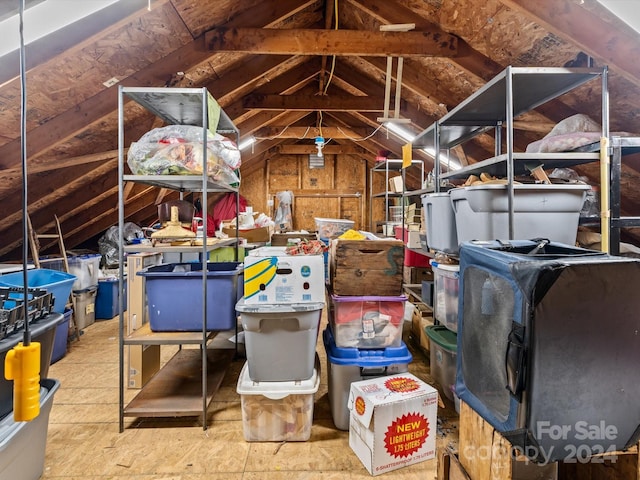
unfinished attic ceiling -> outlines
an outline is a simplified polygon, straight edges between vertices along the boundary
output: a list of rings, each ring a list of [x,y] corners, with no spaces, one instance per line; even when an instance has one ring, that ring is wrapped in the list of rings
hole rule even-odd
[[[320,133],[332,140],[326,148],[359,156],[372,165],[381,149],[400,157],[403,140],[386,130],[377,119],[383,115],[387,55],[404,58],[399,116],[411,122],[402,127],[418,134],[508,66],[581,66],[580,61],[609,67],[610,130],[640,133],[640,36],[593,0],[343,0],[333,1],[255,0],[238,2],[222,0],[150,0],[122,1],[27,46],[27,99],[28,205],[33,225],[39,232],[53,228],[54,214],[60,218],[67,248],[77,247],[117,223],[117,85],[207,87],[239,129],[242,139],[256,137],[253,149],[243,151],[242,176],[255,172],[271,157],[314,150],[313,138]],[[0,195],[4,210],[0,223],[0,261],[22,258],[19,57],[15,51],[0,58]],[[592,82],[517,119],[516,151],[545,135],[555,123],[577,112],[600,120],[600,83]],[[139,185],[127,188],[126,220],[145,225],[156,217],[157,190]],[[640,214],[640,194],[636,188],[640,164],[632,158],[622,170],[623,214]],[[484,134],[454,152],[464,165],[493,156],[493,137]],[[126,145],[146,132],[159,125],[156,118],[130,102],[125,106],[134,126],[126,131]],[[578,172],[597,184],[599,165],[584,165]],[[416,24],[407,32],[380,32],[381,25]],[[419,150],[413,156],[423,160],[428,171],[433,160]],[[419,188],[418,178],[408,177],[408,188]],[[396,91],[394,67],[391,91]]]

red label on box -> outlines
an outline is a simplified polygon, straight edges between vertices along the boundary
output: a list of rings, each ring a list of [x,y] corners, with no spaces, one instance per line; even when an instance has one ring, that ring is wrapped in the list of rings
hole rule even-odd
[[[410,413],[395,419],[387,429],[384,440],[386,449],[389,454],[396,458],[409,457],[420,449],[428,437],[430,429],[428,420],[422,415],[415,413]]]

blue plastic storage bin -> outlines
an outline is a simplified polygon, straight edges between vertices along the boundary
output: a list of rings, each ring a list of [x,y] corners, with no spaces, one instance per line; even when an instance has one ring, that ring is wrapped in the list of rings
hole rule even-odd
[[[412,355],[403,341],[400,346],[377,349],[360,349],[351,347],[345,348],[337,347],[330,328],[326,328],[323,333],[323,340],[327,359],[328,387],[329,399],[333,420],[336,427],[341,430],[348,430],[350,414],[347,403],[352,382],[407,372],[409,364],[412,360]]]
[[[67,351],[68,333],[69,329],[70,319],[73,313],[72,309],[67,308],[64,312],[63,316],[56,328],[51,357],[51,365],[58,361],[66,355]]]
[[[202,331],[202,268],[202,263],[174,263],[149,267],[137,274],[146,278],[146,288],[150,327],[152,331]],[[241,297],[243,265],[238,262],[222,262],[218,263],[207,263],[207,305],[206,330],[230,330],[236,327],[236,315],[235,306],[237,299]]]
[[[76,280],[76,276],[68,273],[45,269],[33,269],[27,271],[27,286],[31,288],[43,288],[52,293],[54,297],[53,313],[64,313],[66,304],[71,292],[72,286]],[[8,286],[20,287],[24,287],[23,276],[23,272],[22,271],[0,276],[0,284]]]
[[[111,319],[119,313],[119,297],[118,293],[119,285],[119,280],[114,278],[99,279],[95,305],[95,319]],[[127,282],[125,278],[124,283],[123,310],[127,311]]]

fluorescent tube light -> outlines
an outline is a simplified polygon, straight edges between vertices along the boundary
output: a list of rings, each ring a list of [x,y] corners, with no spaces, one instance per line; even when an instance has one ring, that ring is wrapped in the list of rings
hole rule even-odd
[[[246,149],[255,143],[256,141],[255,137],[251,136],[249,136],[241,141],[238,145],[238,150],[242,151]]]

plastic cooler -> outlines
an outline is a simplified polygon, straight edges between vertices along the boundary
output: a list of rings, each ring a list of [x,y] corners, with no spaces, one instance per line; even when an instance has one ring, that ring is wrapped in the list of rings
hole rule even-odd
[[[453,332],[457,332],[460,266],[456,265],[442,264],[431,260],[432,269],[434,273],[434,318],[443,325]]]
[[[352,382],[399,373],[408,372],[408,365],[412,360],[412,356],[403,341],[399,347],[392,347],[381,349],[340,348],[336,346],[331,330],[328,328],[323,331],[323,340],[327,358],[328,392],[332,416],[335,426],[341,430],[348,430],[350,413],[347,403]]]
[[[309,379],[313,374],[316,345],[323,306],[323,303],[311,303],[272,305],[247,305],[243,298],[236,304],[236,310],[240,313],[242,326],[244,330],[246,355],[248,362],[248,374],[250,379],[257,382],[273,382],[303,380]]]
[[[175,263],[148,267],[137,274],[146,278],[146,288],[150,327],[152,331],[201,331],[203,327],[202,322],[203,297],[202,292],[203,268],[202,263]],[[207,303],[206,326],[207,330],[227,330],[234,329],[236,325],[236,317],[235,304],[241,292],[243,267],[239,262],[220,262],[218,263],[207,263]]]
[[[58,389],[60,384],[57,380],[45,379],[41,381],[40,398],[40,413],[35,419],[28,422],[15,422],[12,414],[4,417],[0,422],[0,478],[15,480],[34,480],[40,478],[44,470],[46,446],[49,418],[55,393]]]
[[[66,308],[62,318],[56,327],[51,356],[51,364],[55,363],[65,356],[67,352],[69,328],[70,320],[73,313],[72,309]]]
[[[251,442],[262,442],[305,441],[310,438],[314,406],[314,395],[318,390],[320,382],[319,365],[316,361],[317,368],[312,370],[312,374],[310,378],[300,381],[274,382],[261,382],[252,380],[249,375],[249,363],[246,362],[240,374],[237,385],[237,392],[241,397],[241,403],[243,423],[243,431],[245,440]]]
[[[402,341],[402,333],[406,296],[343,296],[331,294],[330,298],[329,323],[337,346],[343,348],[351,347],[358,348],[372,348],[399,347]]]
[[[59,313],[53,313],[41,319],[29,324],[31,337],[32,342],[40,342],[40,378],[47,378],[49,367],[51,362],[54,340],[56,333],[56,328],[64,318],[63,314]],[[3,374],[0,378],[0,419],[12,411],[13,407],[13,381],[7,380]],[[19,331],[12,334],[0,341],[0,365],[4,367],[6,354],[19,343],[23,341],[23,332]],[[4,478],[1,474],[0,478]]]
[[[546,238],[553,241],[571,245],[575,244],[580,213],[590,186],[582,184],[551,185],[545,184],[513,184],[514,232],[514,239]],[[451,200],[455,215],[457,236],[459,243],[475,240],[509,239],[509,211],[507,186],[490,184],[457,188],[450,191]]]
[[[435,380],[442,388],[442,392],[449,400],[454,401],[454,390],[456,381],[457,357],[457,335],[442,325],[426,326],[426,333],[430,340],[430,362],[431,374]]]
[[[69,256],[67,260],[69,267],[69,272],[77,277],[72,287],[73,291],[85,290],[91,287],[97,286],[99,277],[101,256],[100,254],[85,254],[83,255]]]
[[[440,192],[422,195],[422,213],[426,231],[426,238],[428,249],[449,253],[456,254],[459,248],[456,230],[455,214],[451,202],[450,196],[448,192]]]
[[[53,311],[57,313],[63,313],[74,283],[76,279],[75,275],[54,270],[44,269],[33,269],[27,271],[27,286],[30,288],[42,288],[53,294],[54,298],[54,302]],[[0,284],[5,286],[24,287],[23,272],[21,271],[0,276]]]

